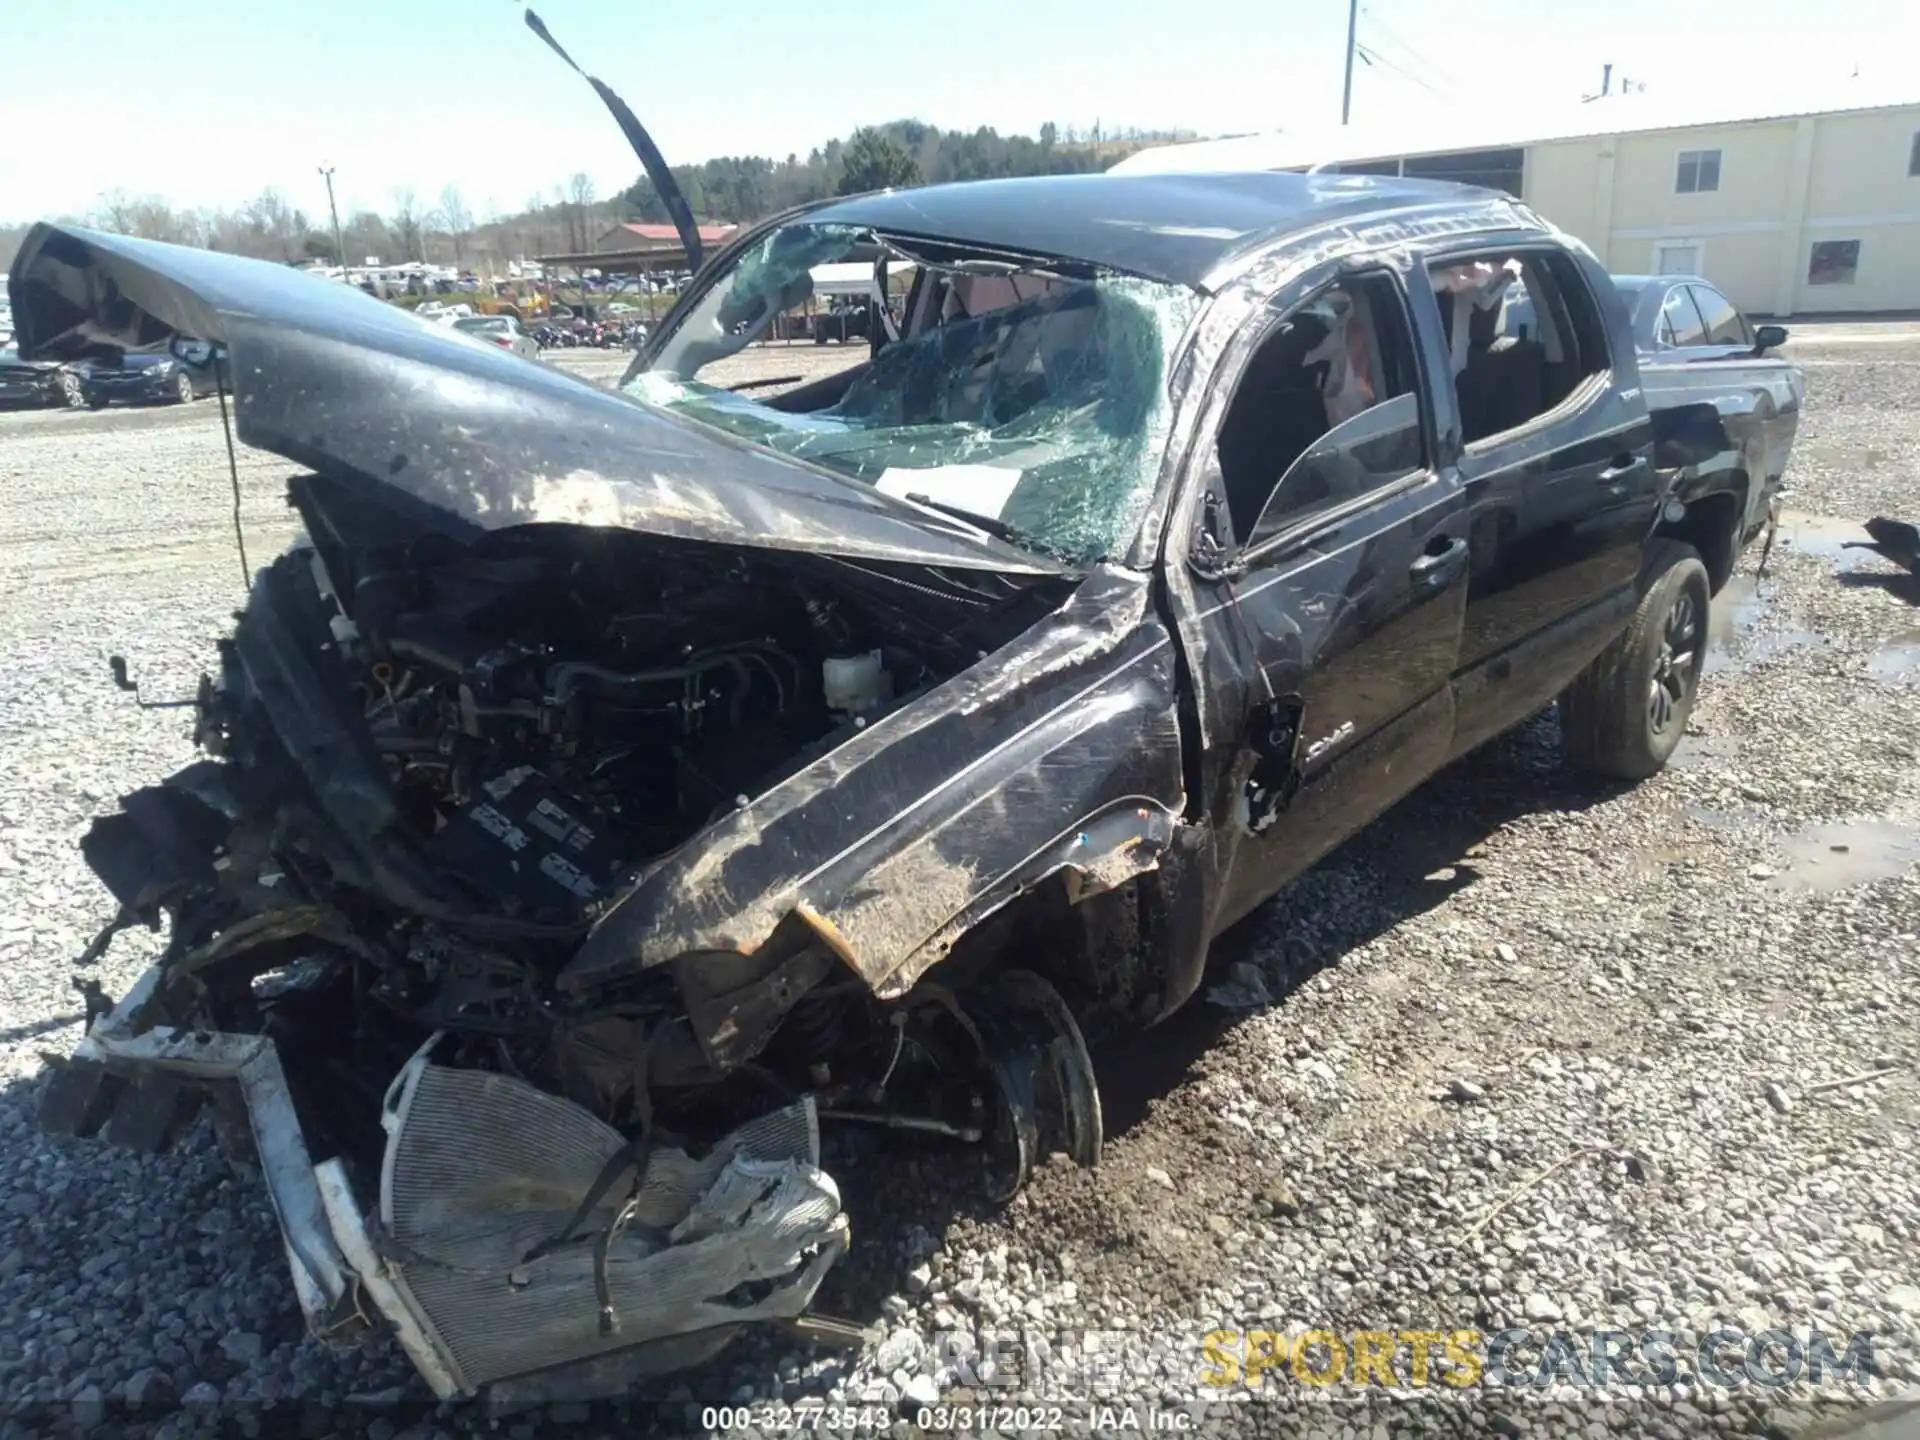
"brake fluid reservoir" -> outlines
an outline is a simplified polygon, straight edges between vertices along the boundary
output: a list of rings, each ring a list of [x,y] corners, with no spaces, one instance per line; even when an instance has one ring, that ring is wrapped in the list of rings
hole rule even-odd
[[[859,716],[891,698],[891,675],[883,668],[881,650],[875,649],[863,655],[827,657],[823,663],[823,687],[826,704],[830,711]]]

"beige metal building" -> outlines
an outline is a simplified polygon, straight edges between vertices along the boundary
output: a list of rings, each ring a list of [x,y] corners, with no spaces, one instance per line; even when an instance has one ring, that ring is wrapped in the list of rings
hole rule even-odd
[[[1612,96],[1530,124],[1524,115],[1473,118],[1449,113],[1384,126],[1292,131],[1165,147],[1141,153],[1115,167],[1116,171],[1308,169],[1453,179],[1505,189],[1582,239],[1613,272],[1703,274],[1749,312],[1782,316],[1798,313],[1920,311],[1920,84],[1901,97],[1840,92],[1829,107],[1763,114],[1724,101],[1670,103],[1644,95]]]

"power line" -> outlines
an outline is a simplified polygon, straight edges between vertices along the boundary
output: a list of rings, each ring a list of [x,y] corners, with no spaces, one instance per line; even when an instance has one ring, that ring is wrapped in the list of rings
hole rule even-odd
[[[1401,51],[1409,62],[1414,64],[1446,85],[1458,85],[1458,79],[1442,67],[1427,60],[1418,48],[1408,42],[1395,30],[1384,21],[1370,5],[1364,8],[1364,14],[1370,25]]]
[[[1387,57],[1363,45],[1356,45],[1356,52],[1369,63],[1382,65],[1416,84],[1440,98],[1452,98],[1450,93],[1436,87],[1420,76],[1395,63]]]

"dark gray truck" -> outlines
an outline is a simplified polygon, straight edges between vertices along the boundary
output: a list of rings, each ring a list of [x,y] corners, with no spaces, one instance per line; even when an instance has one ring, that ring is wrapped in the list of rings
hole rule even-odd
[[[1570,761],[1630,781],[1660,770],[1684,728],[1703,670],[1707,605],[1781,482],[1801,391],[1788,365],[1640,364],[1626,306],[1589,252],[1504,194],[1360,176],[1263,174],[1016,179],[832,200],[750,227],[700,270],[617,393],[438,333],[366,296],[273,266],[46,224],[27,236],[8,281],[24,354],[63,361],[193,336],[228,346],[239,439],[286,457],[306,539],[263,570],[191,709],[205,760],[130,793],[83,841],[115,904],[108,928],[168,921],[164,952],[47,1081],[43,1124],[148,1149],[171,1144],[201,1110],[274,1198],[300,1303],[317,1335],[343,1345],[391,1331],[438,1394],[551,1395],[692,1361],[754,1321],[799,1326],[848,1235],[831,1156],[844,1126],[949,1136],[1003,1197],[1051,1150],[1098,1162],[1102,1116],[1083,1035],[1149,1029],[1196,992],[1212,939],[1441,766],[1558,701]],[[913,289],[848,370],[783,391],[730,389],[708,378],[805,299],[816,265],[914,266]],[[1525,335],[1501,323],[1516,284],[1534,311]]]

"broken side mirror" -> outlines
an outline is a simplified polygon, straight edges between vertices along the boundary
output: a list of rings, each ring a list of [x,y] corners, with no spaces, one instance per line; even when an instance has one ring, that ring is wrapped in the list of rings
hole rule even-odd
[[[1231,579],[1238,571],[1230,561],[1232,547],[1225,504],[1218,493],[1217,476],[1209,476],[1209,484],[1202,496],[1201,513],[1195,535],[1188,551],[1188,567],[1201,578],[1211,580]]]
[[[1786,344],[1790,335],[1787,327],[1776,324],[1762,324],[1756,328],[1753,354],[1757,357]]]

